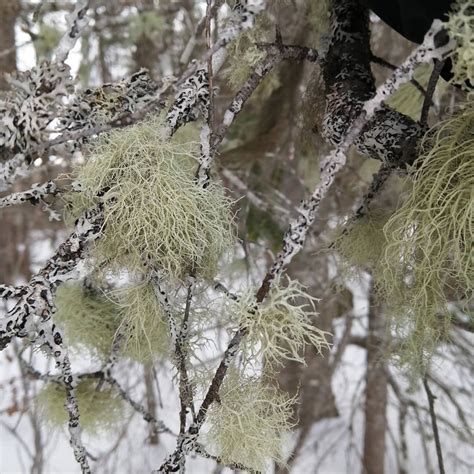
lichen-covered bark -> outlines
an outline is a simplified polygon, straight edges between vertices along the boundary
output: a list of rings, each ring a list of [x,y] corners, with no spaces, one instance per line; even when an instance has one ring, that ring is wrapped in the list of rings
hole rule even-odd
[[[18,204],[20,204],[28,201],[32,204],[37,204],[41,200],[48,195],[54,195],[59,191],[56,185],[53,181],[49,181],[43,184],[34,184],[30,190],[14,193],[0,199],[0,208],[4,208]]]
[[[289,230],[284,235],[282,251],[278,253],[270,269],[265,276],[255,298],[256,305],[264,301],[273,283],[282,273],[298,252],[302,249],[308,232],[316,217],[321,201],[328,191],[332,184],[338,171],[345,165],[347,152],[366,125],[373,119],[376,112],[382,107],[384,99],[396,90],[399,86],[412,78],[415,67],[418,63],[442,56],[450,47],[437,49],[434,42],[434,37],[441,29],[439,23],[435,23],[425,37],[424,43],[413,52],[385,83],[378,87],[373,97],[364,102],[359,115],[350,123],[338,146],[321,160],[321,177],[312,194],[308,199],[303,201],[297,210],[298,216],[290,222]],[[238,352],[240,344],[247,331],[245,327],[241,327],[234,334],[227,347],[193,423],[185,434],[179,436],[177,445],[175,450],[159,468],[158,472],[173,472],[183,469],[185,456],[192,451],[196,443],[200,429],[205,421],[207,412],[211,404],[215,402],[229,367]],[[248,312],[253,312],[251,306]]]
[[[88,474],[91,472],[88,461],[86,451],[81,439],[82,431],[79,420],[80,418],[79,408],[75,390],[77,385],[77,379],[73,373],[67,350],[64,344],[64,339],[62,334],[58,327],[50,320],[41,323],[38,336],[36,340],[37,344],[50,351],[55,360],[56,366],[59,370],[61,374],[60,380],[66,391],[66,395],[65,408],[68,414],[68,429],[70,436],[70,443],[73,450],[76,461],[80,466],[83,474]]]
[[[89,17],[87,16],[87,12],[89,5],[89,0],[79,0],[76,4],[73,12],[69,15],[68,19],[67,32],[61,39],[55,52],[55,61],[62,63],[66,60],[70,52],[81,35],[82,32],[89,22]]]
[[[34,275],[22,293],[18,301],[5,318],[0,319],[0,350],[4,349],[14,336],[23,337],[28,336],[34,338],[41,325],[42,321],[49,319],[54,311],[54,295],[57,288],[62,282],[75,276],[73,273],[77,265],[83,258],[88,244],[99,236],[103,225],[103,218],[102,205],[87,212],[77,221],[75,230],[71,235],[59,248],[55,254],[38,273]]]
[[[331,35],[328,51],[323,62],[323,76],[325,81],[327,102],[323,125],[323,135],[333,144],[338,145],[354,119],[361,113],[363,103],[375,94],[374,81],[370,67],[371,56],[368,11],[358,0],[332,0]],[[366,123],[359,136],[354,140],[359,153],[397,167],[413,162],[416,155],[416,146],[424,131],[424,127],[414,121],[410,118],[384,105],[375,114],[374,118]]]

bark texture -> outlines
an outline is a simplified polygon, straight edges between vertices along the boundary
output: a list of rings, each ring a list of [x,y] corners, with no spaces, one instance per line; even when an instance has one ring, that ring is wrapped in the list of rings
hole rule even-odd
[[[323,121],[323,134],[328,141],[335,145],[340,145],[343,138],[356,117],[361,113],[364,102],[374,96],[375,84],[370,65],[371,57],[368,9],[357,0],[333,0],[331,15],[331,34],[329,46],[323,65],[323,74],[326,90],[326,110]],[[358,152],[368,157],[380,160],[394,167],[402,167],[413,162],[416,157],[417,144],[424,131],[424,127],[410,118],[384,105],[365,125],[355,142]]]
[[[387,428],[387,418],[386,414],[388,390],[388,374],[386,364],[386,356],[387,350],[386,335],[387,325],[381,307],[375,300],[374,290],[372,290],[369,297],[369,305],[367,347],[367,357],[365,415],[364,447],[363,458],[364,474],[383,474],[384,470],[385,450],[385,436]]]
[[[0,17],[2,20],[0,23],[0,52],[2,53],[0,56],[0,90],[8,90],[8,84],[5,78],[5,73],[11,73],[16,71],[15,26],[16,20],[21,8],[19,0],[3,0],[0,4]]]

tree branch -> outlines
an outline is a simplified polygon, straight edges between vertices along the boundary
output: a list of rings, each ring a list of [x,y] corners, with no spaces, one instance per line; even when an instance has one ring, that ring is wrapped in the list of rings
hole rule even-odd
[[[436,415],[434,407],[434,403],[436,398],[431,391],[428,382],[426,375],[423,378],[423,384],[427,397],[429,406],[429,410],[432,426],[437,455],[438,463],[440,474],[445,474],[443,459],[442,449],[439,434]]]

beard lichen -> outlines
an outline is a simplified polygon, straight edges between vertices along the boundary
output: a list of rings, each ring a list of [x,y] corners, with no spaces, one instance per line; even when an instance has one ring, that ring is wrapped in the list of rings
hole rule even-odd
[[[224,464],[240,463],[250,469],[260,472],[267,472],[267,462],[271,460],[281,465],[286,464],[283,452],[283,435],[290,431],[293,426],[290,420],[292,413],[292,406],[295,400],[280,392],[275,387],[267,385],[260,378],[239,375],[236,370],[231,370],[221,388],[218,401],[212,404],[208,412],[207,421],[209,429],[206,435],[206,440],[212,450],[216,452]]]
[[[121,423],[126,412],[126,407],[123,401],[117,393],[111,388],[104,388],[97,390],[97,380],[90,379],[80,380],[76,388],[76,394],[80,415],[81,427],[90,434],[95,435],[118,427]],[[48,426],[52,428],[58,428],[65,427],[68,421],[68,415],[64,406],[66,399],[66,392],[64,387],[57,383],[50,382],[36,395],[35,402],[41,416]]]
[[[411,82],[407,82],[398,89],[387,99],[386,104],[398,111],[410,117],[415,121],[419,121],[424,99],[424,95]],[[429,64],[420,64],[415,70],[414,77],[422,87],[426,88],[433,68],[433,66]],[[443,80],[440,80],[437,85],[435,95],[437,97],[441,96],[446,89],[447,85]]]
[[[386,240],[383,230],[389,216],[381,212],[379,213],[369,213],[358,219],[352,224],[347,232],[343,232],[346,227],[343,227],[332,243],[332,247],[343,259],[343,272],[349,276],[353,275],[353,271],[366,270],[373,270],[378,267],[381,258],[385,250]]]
[[[103,292],[85,287],[82,282],[64,284],[58,287],[56,298],[56,311],[54,317],[55,322],[65,331],[65,336],[69,347],[80,349],[86,348],[94,355],[102,359],[109,355],[115,334],[120,324],[119,308],[116,302]]]
[[[399,329],[404,342],[402,346],[404,360],[410,361],[413,367],[423,370],[440,340],[445,339],[450,321],[447,309],[447,302],[468,299],[472,293],[473,281],[472,251],[474,202],[473,198],[474,180],[474,109],[471,102],[453,116],[430,130],[423,141],[421,154],[410,172],[413,183],[413,188],[408,198],[388,221],[384,228],[387,243],[384,255],[383,272],[378,281],[379,289],[395,318],[395,327]]]
[[[150,283],[144,282],[139,284],[132,284],[118,289],[101,292],[87,288],[81,283],[64,284],[59,287],[57,292],[55,321],[64,331],[69,346],[80,350],[85,348],[93,355],[103,360],[110,356],[114,339],[117,332],[122,332],[124,336],[120,351],[121,355],[140,363],[146,364],[151,363],[155,356],[165,357],[168,353],[170,343],[167,322],[161,306]]]
[[[238,300],[229,300],[229,313],[235,322],[241,327],[246,328],[246,335],[242,344],[245,360],[258,362],[261,356],[267,363],[280,365],[286,360],[292,360],[304,364],[304,349],[307,344],[314,346],[318,351],[324,346],[328,345],[326,338],[327,333],[320,330],[314,325],[314,320],[317,314],[314,310],[315,299],[305,292],[303,287],[298,281],[287,278],[287,286],[282,286],[280,281],[276,282],[263,303],[255,305],[255,290],[251,289],[243,293]]]
[[[474,85],[474,0],[458,0],[454,5],[453,10],[444,26],[448,32],[450,38],[456,41],[456,46],[451,55],[453,65],[452,68],[453,77],[451,82],[465,87],[468,89]]]
[[[240,89],[244,83],[254,71],[260,62],[267,56],[267,52],[256,44],[270,41],[273,34],[272,25],[267,14],[262,14],[257,17],[254,27],[247,30],[242,33],[228,46],[229,56],[229,68],[227,72],[228,83],[231,88],[236,91]],[[280,85],[279,77],[277,72],[273,71],[267,75],[252,96],[252,100],[264,100],[270,96]]]
[[[81,199],[72,198],[69,207],[75,217],[97,201],[99,192],[104,205],[105,222],[101,237],[93,244],[91,255],[99,261],[105,260],[116,270],[125,268],[133,272],[142,269],[144,256],[149,258],[161,271],[174,280],[182,280],[193,267],[196,274],[204,278],[210,278],[214,275],[220,257],[233,246],[235,236],[232,211],[232,201],[227,197],[221,184],[215,180],[205,189],[195,183],[195,175],[199,153],[196,143],[167,138],[160,117],[124,129],[111,131],[97,139],[86,162],[75,170],[75,176],[83,188]]]
[[[155,356],[164,357],[168,354],[170,346],[170,339],[167,321],[162,307],[157,298],[152,283],[144,282],[139,284],[131,285],[117,291],[117,299],[119,303],[119,311],[121,323],[119,330],[123,332],[124,339],[121,351],[122,355],[144,364],[151,364]]]

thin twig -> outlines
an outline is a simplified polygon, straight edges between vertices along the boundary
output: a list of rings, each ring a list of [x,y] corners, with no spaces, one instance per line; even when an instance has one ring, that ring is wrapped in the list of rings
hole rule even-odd
[[[194,408],[192,399],[192,395],[187,368],[187,350],[186,346],[189,334],[189,318],[195,280],[190,278],[190,282],[188,284],[185,309],[184,315],[180,331],[177,337],[175,348],[177,363],[180,377],[179,377],[180,413],[180,435],[184,434],[186,427],[186,422],[188,407],[192,407],[192,411],[194,414]]]
[[[427,396],[429,407],[429,411],[431,419],[432,426],[437,455],[438,463],[440,474],[445,474],[442,451],[438,428],[436,415],[434,407],[434,403],[436,398],[431,391],[428,382],[426,375],[423,378],[423,385]]]
[[[444,61],[436,59],[434,61],[434,67],[429,80],[421,111],[420,120],[421,124],[427,125],[429,111],[431,106],[433,103],[432,99],[434,94],[439,77],[444,65]]]
[[[391,175],[393,168],[383,164],[373,176],[372,182],[370,183],[369,188],[365,195],[363,197],[359,206],[354,214],[349,219],[345,225],[338,239],[345,237],[351,232],[355,223],[368,214],[370,205],[371,203],[381,190]],[[330,249],[334,248],[336,241],[333,241],[328,248]]]
[[[393,71],[397,69],[397,66],[394,65],[382,58],[375,55],[371,54],[371,61],[376,64],[378,64],[387,68]],[[415,86],[420,93],[424,96],[426,96],[426,92],[423,86],[414,78],[413,77],[410,81],[411,84]]]

